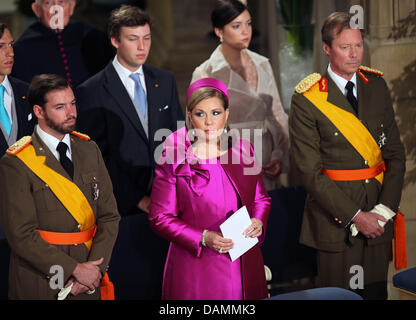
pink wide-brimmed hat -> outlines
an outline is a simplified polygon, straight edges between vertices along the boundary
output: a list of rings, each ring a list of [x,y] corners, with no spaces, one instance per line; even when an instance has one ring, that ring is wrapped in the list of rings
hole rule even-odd
[[[186,100],[187,105],[188,105],[188,101],[193,92],[200,89],[205,88],[211,88],[218,91],[222,93],[226,96],[228,102],[229,102],[229,98],[228,91],[226,85],[222,82],[216,79],[212,78],[201,78],[190,85],[187,91]]]

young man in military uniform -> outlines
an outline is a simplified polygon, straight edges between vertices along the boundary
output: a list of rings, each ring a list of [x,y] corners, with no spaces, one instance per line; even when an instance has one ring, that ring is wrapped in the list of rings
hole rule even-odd
[[[118,231],[119,217],[110,179],[98,147],[88,136],[73,131],[75,127],[77,114],[74,95],[67,81],[60,76],[43,74],[35,77],[29,86],[28,99],[38,122],[33,135],[22,138],[7,150],[7,154],[0,161],[0,212],[1,222],[11,249],[9,284],[9,299],[63,299],[71,292],[70,298],[87,299],[112,298],[105,294],[110,284],[106,272]]]
[[[361,31],[350,27],[351,15],[344,13],[334,13],[327,18],[322,29],[323,49],[331,61],[324,75],[312,74],[297,86],[292,101],[289,120],[291,143],[291,154],[295,174],[308,193],[305,206],[300,242],[316,249],[318,269],[317,286],[332,286],[354,289],[366,299],[387,299],[387,275],[393,235],[393,223],[391,219],[397,212],[400,200],[405,168],[405,152],[395,120],[390,94],[381,72],[361,66],[363,51],[363,42]]]

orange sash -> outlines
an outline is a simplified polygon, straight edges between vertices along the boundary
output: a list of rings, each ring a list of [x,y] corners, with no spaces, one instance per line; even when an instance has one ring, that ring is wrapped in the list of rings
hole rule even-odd
[[[327,175],[331,180],[338,181],[348,181],[361,180],[370,179],[375,177],[386,170],[384,161],[375,166],[370,168],[351,170],[341,170],[323,169],[321,172]]]

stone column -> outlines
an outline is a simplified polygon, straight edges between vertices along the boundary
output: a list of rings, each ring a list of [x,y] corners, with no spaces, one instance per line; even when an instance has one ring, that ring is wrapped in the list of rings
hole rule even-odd
[[[416,128],[415,124],[416,114],[416,36],[409,36],[412,29],[416,28],[416,0],[366,0],[359,1],[365,10],[367,33],[366,42],[368,46],[369,65],[384,72],[384,78],[390,88],[399,127],[406,150],[407,157],[405,182],[400,209],[406,216],[406,231],[408,262],[408,267],[414,267],[416,263],[416,200],[415,196],[416,188]],[[390,282],[389,297],[395,300],[398,296],[397,291],[392,288]],[[396,271],[392,263],[390,270],[390,279]],[[400,32],[393,31],[400,27]],[[395,40],[394,36],[399,37]]]
[[[147,2],[147,11],[151,16],[154,22],[152,30],[152,46],[148,61],[149,64],[159,67],[163,67],[167,60],[169,55],[169,50],[174,46],[174,34],[173,15],[172,0],[153,0]]]

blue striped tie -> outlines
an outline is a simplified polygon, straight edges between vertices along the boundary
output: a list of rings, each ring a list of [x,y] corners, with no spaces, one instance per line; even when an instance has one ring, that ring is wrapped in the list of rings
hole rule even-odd
[[[146,118],[147,108],[147,99],[146,94],[142,86],[138,73],[131,73],[130,78],[134,80],[135,84],[134,97],[134,101],[140,112],[144,118]]]
[[[10,118],[4,105],[4,95],[5,87],[2,85],[0,85],[0,122],[2,123],[3,127],[8,135],[10,136],[11,131],[11,127],[12,127]]]

